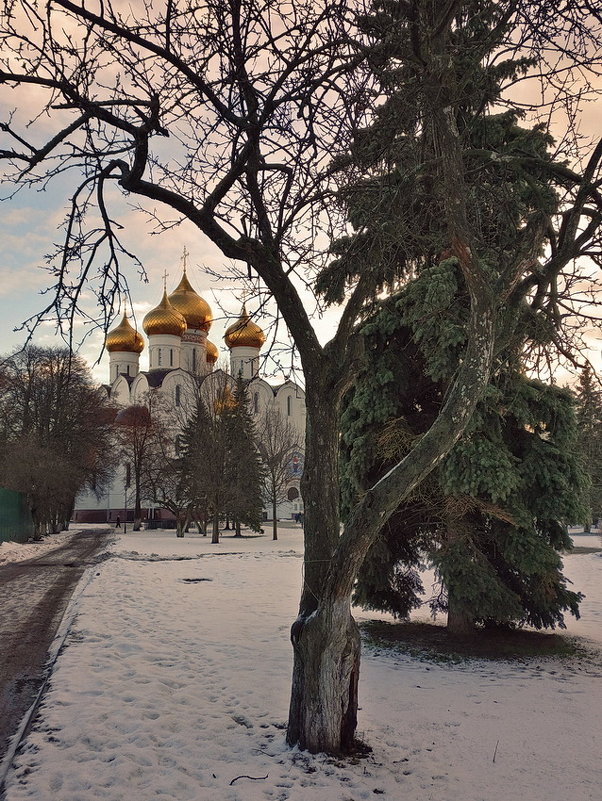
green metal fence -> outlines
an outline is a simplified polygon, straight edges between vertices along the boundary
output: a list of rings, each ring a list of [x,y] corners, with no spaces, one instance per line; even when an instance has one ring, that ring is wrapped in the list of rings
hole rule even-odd
[[[7,541],[26,542],[34,533],[33,522],[24,494],[0,487],[0,542]]]

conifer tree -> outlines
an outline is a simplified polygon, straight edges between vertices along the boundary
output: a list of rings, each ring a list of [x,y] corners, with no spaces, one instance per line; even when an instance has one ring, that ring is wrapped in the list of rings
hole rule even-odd
[[[236,529],[236,536],[240,536],[240,523],[246,524],[255,531],[259,531],[261,527],[263,503],[262,498],[262,489],[264,478],[264,471],[257,445],[257,437],[255,423],[249,410],[248,387],[239,375],[234,393],[234,404],[228,411],[226,419],[226,432],[228,447],[226,474],[231,490],[229,510],[233,517]]]
[[[432,601],[433,608],[448,611],[449,628],[459,634],[477,623],[491,625],[528,623],[538,628],[562,626],[565,610],[578,615],[579,594],[567,589],[558,552],[571,546],[565,524],[580,518],[587,481],[577,449],[577,426],[570,392],[526,378],[517,360],[501,359],[488,390],[465,434],[426,485],[398,509],[367,556],[356,588],[356,601],[366,607],[385,610],[403,618],[418,604],[421,586],[415,569],[424,557],[436,566],[445,591]],[[439,316],[430,320],[428,336],[424,326],[429,298],[418,291],[409,299],[403,293],[385,303],[382,310],[365,325],[366,349],[370,357],[347,400],[342,441],[344,509],[350,507],[365,485],[384,473],[428,427],[445,393],[447,372],[454,367],[449,345],[453,340],[454,316],[463,312],[451,293]],[[452,286],[453,265],[449,265],[447,286]],[[417,279],[426,290],[428,276]]]
[[[212,440],[212,421],[205,404],[199,394],[194,412],[185,425],[180,438],[182,455],[181,462],[181,468],[190,486],[190,491],[192,500],[193,514],[196,520],[206,520],[209,515],[211,490],[213,483],[209,466],[213,455]]]
[[[234,401],[225,380],[218,383],[208,395],[204,395],[202,391],[198,393],[195,411],[183,430],[182,437],[183,454],[181,464],[184,480],[190,485],[194,508],[203,507],[212,521],[212,543],[219,544],[219,517],[228,510],[232,497],[232,486],[228,476],[229,464],[229,452],[228,419]]]
[[[460,271],[463,256],[453,249],[446,218],[454,188],[448,183],[446,196],[436,190],[442,142],[434,141],[424,123],[423,85],[412,81],[415,65],[407,57],[408,42],[391,34],[398,14],[407,14],[402,4],[386,3],[361,23],[374,41],[371,68],[387,97],[370,126],[358,133],[346,165],[348,182],[342,192],[354,232],[333,244],[336,259],[322,273],[317,285],[328,302],[341,302],[349,283],[369,272],[384,288],[394,292],[411,275],[407,288],[366,326],[368,340],[372,324],[381,328],[381,337],[402,340],[379,354],[379,369],[353,389],[365,416],[348,408],[346,448],[358,449],[358,465],[349,453],[348,508],[421,439],[444,405],[467,345],[468,289]],[[449,608],[450,628],[460,631],[479,621],[527,621],[537,625],[562,625],[562,610],[576,611],[578,596],[567,592],[555,549],[567,543],[553,520],[569,520],[579,507],[579,490],[583,477],[575,463],[569,466],[577,482],[574,496],[562,495],[566,506],[532,520],[528,476],[520,476],[521,459],[532,459],[542,472],[536,478],[544,484],[543,473],[552,467],[546,460],[556,446],[559,468],[566,468],[563,449],[552,441],[572,428],[570,402],[530,384],[522,376],[518,355],[528,340],[537,347],[549,347],[554,337],[554,301],[546,304],[537,278],[517,276],[504,298],[509,301],[497,320],[491,384],[463,441],[474,449],[445,474],[440,467],[403,505],[371,554],[379,553],[380,564],[365,562],[356,597],[369,593],[372,601],[401,614],[416,603],[417,569],[425,535],[436,545],[430,549],[448,591],[439,603]],[[541,248],[538,232],[561,211],[561,198],[570,181],[563,165],[554,162],[551,152],[552,139],[542,126],[523,127],[517,110],[483,114],[484,107],[493,105],[503,82],[523,75],[531,66],[529,59],[497,60],[482,58],[483,36],[496,12],[493,4],[473,4],[453,36],[461,57],[453,66],[463,78],[454,123],[465,144],[464,194],[453,201],[466,208],[465,224],[478,244],[480,265],[494,283],[510,276],[518,253],[524,265],[537,263]],[[488,538],[510,536],[504,526],[523,529],[528,559],[517,560],[521,546],[507,546],[506,557],[494,568],[501,546],[487,557]],[[520,443],[525,425],[539,433],[525,445],[529,456],[512,450],[512,435]],[[545,419],[554,403],[562,423],[556,431],[548,420],[545,436],[538,430]],[[406,393],[403,404],[393,379],[405,371]],[[506,411],[515,394],[525,402],[515,416]],[[562,481],[561,469],[550,475],[547,489]],[[534,301],[526,303],[527,284],[534,287]],[[409,85],[415,85],[415,103],[408,102]],[[521,572],[521,580],[512,585],[512,570]],[[553,585],[548,598],[542,589],[548,581]],[[553,551],[537,550],[547,540]],[[385,388],[393,381],[394,390],[389,398]],[[400,519],[404,537],[396,536]],[[370,571],[372,584],[364,582]]]
[[[585,530],[589,532],[592,522],[602,518],[602,393],[596,381],[592,369],[588,366],[581,372],[576,393],[577,397],[577,414],[579,429],[579,443],[581,452],[590,480],[590,486],[586,516],[583,521]]]

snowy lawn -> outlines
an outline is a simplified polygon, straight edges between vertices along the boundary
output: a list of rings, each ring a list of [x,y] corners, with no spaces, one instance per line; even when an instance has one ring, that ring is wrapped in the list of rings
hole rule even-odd
[[[362,664],[359,735],[374,748],[369,758],[347,762],[288,750],[284,741],[291,667],[289,627],[296,614],[301,578],[301,530],[281,529],[281,539],[274,544],[268,536],[238,540],[226,536],[218,547],[198,535],[177,540],[172,531],[121,535],[80,598],[77,616],[65,649],[58,660],[40,715],[8,779],[6,800],[67,801],[149,801],[156,798],[176,801],[358,801],[379,796],[397,801],[598,801],[602,796],[601,751],[602,674],[600,654],[571,661],[473,662],[444,667],[392,653],[376,656],[366,649]],[[586,595],[582,622],[568,621],[570,631],[602,641],[602,557],[593,553],[567,556],[566,572]],[[599,544],[599,538],[579,538],[576,545]]]

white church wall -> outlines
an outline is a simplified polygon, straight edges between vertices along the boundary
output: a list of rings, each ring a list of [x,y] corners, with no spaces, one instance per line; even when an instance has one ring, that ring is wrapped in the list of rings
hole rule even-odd
[[[124,406],[129,404],[130,398],[130,384],[126,378],[120,375],[113,383],[111,389],[111,400],[119,406]]]
[[[140,405],[144,403],[150,389],[146,374],[140,372],[132,384],[130,394],[129,403],[136,405]]]

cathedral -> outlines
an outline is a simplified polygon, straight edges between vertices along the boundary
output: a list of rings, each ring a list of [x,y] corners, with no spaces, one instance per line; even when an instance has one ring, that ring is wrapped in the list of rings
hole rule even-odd
[[[252,414],[258,423],[268,410],[280,414],[298,433],[299,448],[291,454],[290,477],[286,500],[278,508],[278,518],[295,518],[303,511],[299,488],[303,462],[302,446],[305,428],[304,390],[290,379],[275,387],[260,376],[260,352],[266,338],[260,326],[252,320],[244,303],[240,315],[226,330],[224,341],[229,353],[229,371],[217,368],[219,349],[208,337],[213,318],[210,306],[193,288],[187,276],[185,251],[181,281],[169,296],[165,287],[160,303],[145,315],[142,326],[148,342],[124,314],[120,323],[107,334],[105,346],[109,356],[109,383],[104,386],[110,399],[120,408],[147,404],[150,393],[157,392],[173,413],[174,420],[184,421],[192,412],[198,390],[209,405],[226,392],[230,394],[239,375],[246,381]],[[74,515],[76,522],[99,522],[132,519],[132,510],[128,508],[127,482],[123,469],[116,476],[109,490],[99,499],[92,493],[85,493],[78,499]],[[148,503],[145,510],[146,519],[169,519],[169,514]],[[149,370],[140,370],[140,357],[147,347]],[[264,516],[268,520],[272,513],[266,510]]]

